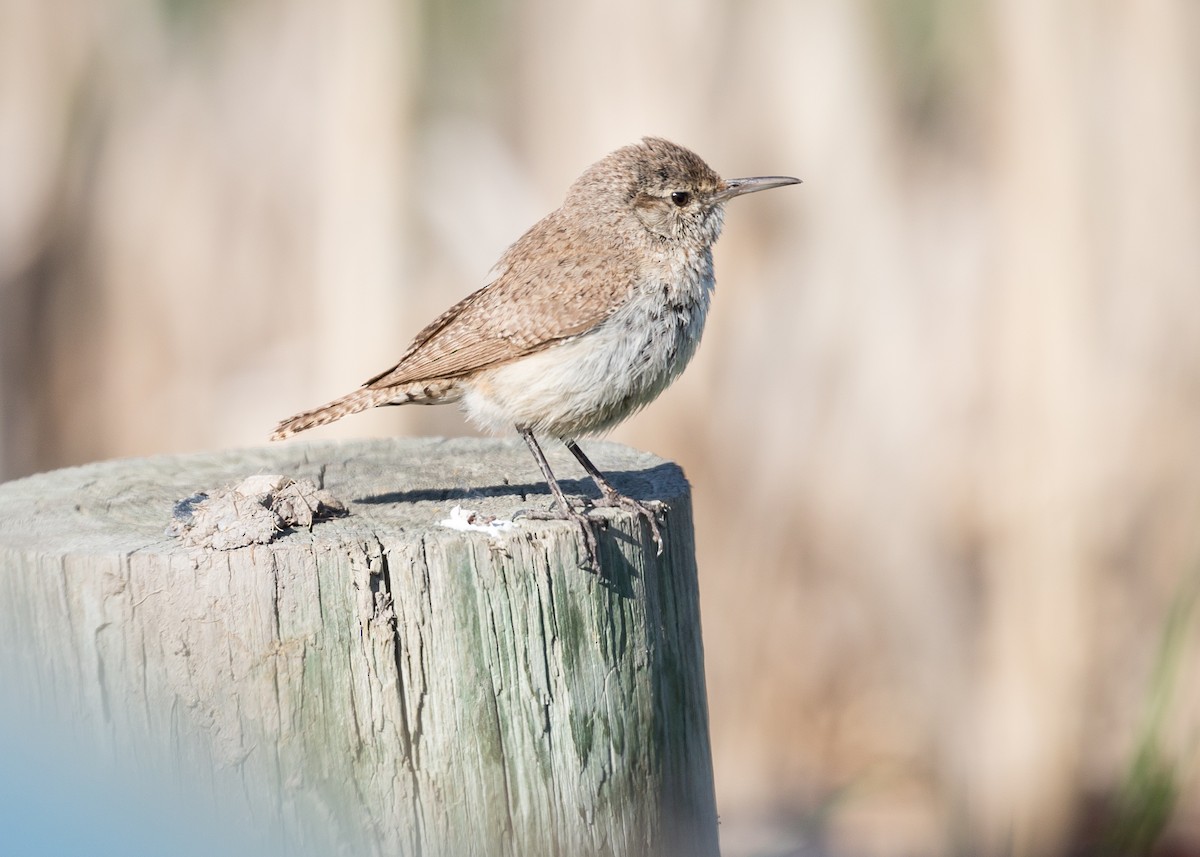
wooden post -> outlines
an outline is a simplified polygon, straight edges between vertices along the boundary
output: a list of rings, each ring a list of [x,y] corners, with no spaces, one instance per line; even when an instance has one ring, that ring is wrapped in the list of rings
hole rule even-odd
[[[496,441],[424,439],[278,446],[234,452],[105,462],[0,484],[0,669],[37,706],[65,713],[124,757],[173,768],[176,776],[211,781],[217,801],[239,805],[275,838],[308,852],[385,855],[716,855],[717,839],[689,492],[677,466],[614,444],[588,444],[597,462],[627,494],[666,501],[665,553],[659,558],[641,520],[616,510],[599,535],[605,578],[582,569],[582,537],[570,523],[521,521],[506,533],[463,532],[440,524],[456,505],[507,520],[520,508],[548,508],[549,495],[523,445]],[[287,533],[270,543],[221,552],[187,546],[165,532],[178,499],[265,472],[313,480],[345,502],[351,514]],[[596,496],[565,452],[551,458],[568,494]]]

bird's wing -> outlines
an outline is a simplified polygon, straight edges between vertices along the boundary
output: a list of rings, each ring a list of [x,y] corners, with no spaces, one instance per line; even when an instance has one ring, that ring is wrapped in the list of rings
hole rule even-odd
[[[602,322],[630,293],[636,282],[636,267],[628,248],[606,245],[601,234],[583,234],[564,225],[557,212],[530,229],[501,259],[498,276],[488,285],[468,296],[421,331],[397,365],[367,381],[365,386],[379,388],[428,380],[458,377],[525,356],[585,332]]]

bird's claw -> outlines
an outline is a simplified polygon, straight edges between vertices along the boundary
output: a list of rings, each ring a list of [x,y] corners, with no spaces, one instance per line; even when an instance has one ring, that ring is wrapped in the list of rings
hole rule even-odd
[[[587,512],[592,508],[619,508],[633,513],[647,523],[656,548],[656,555],[661,556],[664,551],[664,542],[658,520],[667,505],[659,501],[642,502],[613,491],[597,500],[588,500],[583,511],[568,505],[566,511],[556,503],[546,510],[525,509],[514,512],[513,519],[524,518],[531,520],[569,520],[575,522],[582,531],[587,549],[589,571],[600,574],[599,547],[592,523],[607,524],[606,518],[591,518]]]
[[[521,517],[531,520],[569,520],[575,522],[580,528],[583,534],[588,556],[588,562],[587,569],[598,576],[601,574],[598,543],[592,525],[592,521],[585,512],[576,509],[568,505],[565,510],[557,505],[548,510],[520,510],[513,514],[514,519]]]
[[[662,556],[664,549],[664,543],[658,522],[658,517],[666,508],[666,504],[660,501],[651,501],[647,504],[615,491],[606,492],[600,500],[594,502],[593,506],[618,508],[631,512],[645,520],[655,543],[657,556]]]

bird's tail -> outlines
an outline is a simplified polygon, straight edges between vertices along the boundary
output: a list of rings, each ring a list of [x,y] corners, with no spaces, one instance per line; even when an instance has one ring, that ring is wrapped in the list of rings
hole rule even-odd
[[[271,435],[271,440],[282,440],[302,431],[336,421],[348,415],[381,405],[398,405],[410,403],[429,404],[455,401],[461,394],[455,381],[450,380],[437,381],[385,387],[364,387],[320,407],[299,413],[280,422]]]
[[[345,416],[398,400],[402,403],[405,399],[403,394],[394,389],[382,389],[362,388],[322,406],[296,414],[280,422],[271,435],[271,440],[282,440],[299,432],[336,421]]]

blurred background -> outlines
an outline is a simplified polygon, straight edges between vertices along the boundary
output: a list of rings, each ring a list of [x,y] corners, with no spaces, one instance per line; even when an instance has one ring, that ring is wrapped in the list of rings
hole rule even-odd
[[[1057,855],[1200,854],[1200,577],[1200,6],[1192,0],[686,0],[672,2],[511,0],[0,0],[0,479],[103,458],[260,444],[277,419],[345,392],[392,362],[424,323],[480,284],[503,248],[560,201],[568,184],[594,159],[650,133],[690,146],[723,175],[795,174],[805,185],[732,203],[716,257],[718,291],[703,346],[680,382],[612,437],[681,462],[693,484],[717,788],[725,855]],[[322,437],[471,432],[454,408],[375,411],[322,430]]]

